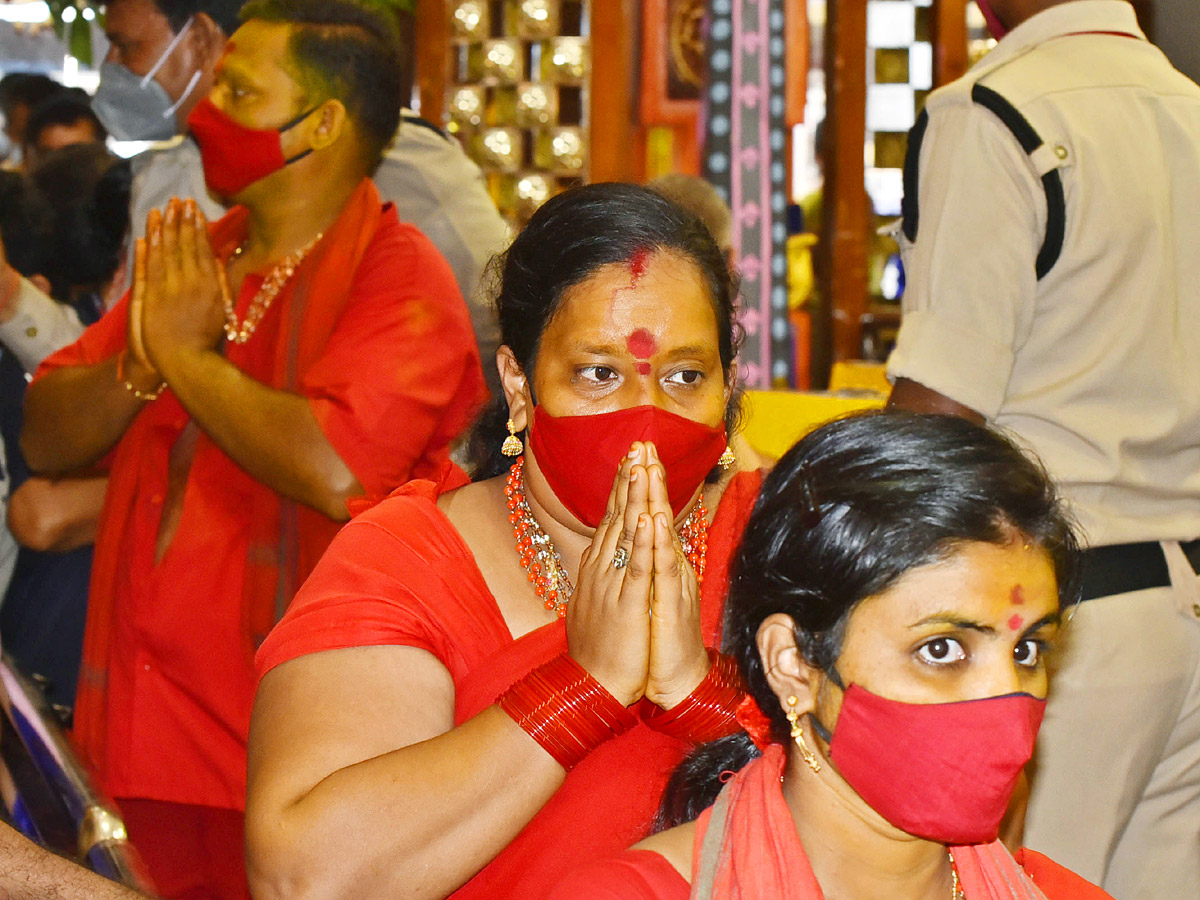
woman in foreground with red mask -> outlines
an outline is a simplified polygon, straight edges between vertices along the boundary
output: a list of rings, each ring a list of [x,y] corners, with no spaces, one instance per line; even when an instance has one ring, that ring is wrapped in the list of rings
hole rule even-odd
[[[699,748],[673,775],[659,817],[666,829],[621,856],[579,869],[552,893],[553,900],[811,900],[828,896],[848,900],[1101,900],[1109,895],[1030,850],[1012,856],[996,836],[1018,776],[1032,754],[1047,691],[1046,650],[1057,638],[1062,611],[1074,599],[1077,541],[1045,474],[1001,436],[956,418],[883,413],[838,420],[809,435],[783,457],[766,480],[733,565],[724,643],[746,675],[750,694],[737,713],[747,731]]]
[[[471,486],[415,482],[355,519],[343,530],[259,654],[260,683],[251,734],[247,833],[250,880],[257,898],[541,898],[571,865],[619,850],[647,833],[667,776],[693,745],[737,731],[734,711],[741,696],[732,662],[706,650],[717,645],[727,564],[760,482],[749,472],[707,484],[708,474],[731,461],[725,434],[735,389],[733,291],[724,257],[698,220],[650,192],[628,185],[593,185],[553,198],[534,216],[502,260],[497,301],[503,344],[497,358],[505,397],[475,436],[484,456]]]

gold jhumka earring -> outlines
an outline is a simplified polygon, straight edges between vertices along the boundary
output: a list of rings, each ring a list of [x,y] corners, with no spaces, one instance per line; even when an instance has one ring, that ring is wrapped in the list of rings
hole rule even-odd
[[[510,417],[507,421],[506,426],[509,433],[502,443],[501,453],[508,457],[513,457],[521,455],[524,449],[522,441],[517,436],[517,429],[513,421]]]
[[[822,768],[819,759],[806,742],[800,722],[800,715],[795,708],[799,700],[796,696],[790,695],[787,699],[788,710],[786,716],[791,728],[790,735],[798,747],[802,757],[806,763],[814,773],[818,773]]]
[[[731,448],[727,446],[721,455],[718,460],[718,464],[723,470],[727,470],[735,464],[737,458]]]

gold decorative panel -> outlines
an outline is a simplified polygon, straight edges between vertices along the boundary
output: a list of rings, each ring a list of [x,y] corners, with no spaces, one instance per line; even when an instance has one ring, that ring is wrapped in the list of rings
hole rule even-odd
[[[564,188],[588,179],[589,124],[587,114],[590,86],[590,0],[446,0],[451,44],[448,65],[446,128],[462,142],[467,152],[485,171],[491,193],[505,217],[520,226],[542,202]]]
[[[878,48],[874,51],[875,55],[875,82],[881,84],[887,83],[894,84],[908,84],[910,79],[910,55],[909,48]]]
[[[901,132],[881,132],[875,132],[874,147],[875,154],[874,165],[878,168],[892,168],[899,169],[903,167],[906,153],[907,141],[907,133]]]

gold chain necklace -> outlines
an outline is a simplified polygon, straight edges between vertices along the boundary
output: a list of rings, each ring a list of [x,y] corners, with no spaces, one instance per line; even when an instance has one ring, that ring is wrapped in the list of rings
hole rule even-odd
[[[225,320],[224,329],[227,340],[235,344],[244,344],[253,335],[275,299],[294,274],[297,268],[312,248],[321,240],[323,233],[318,233],[308,244],[284,258],[272,268],[251,300],[245,317],[239,326],[233,299],[228,291],[224,292],[223,301]],[[236,248],[233,254],[234,258],[240,256],[244,248],[244,243]]]

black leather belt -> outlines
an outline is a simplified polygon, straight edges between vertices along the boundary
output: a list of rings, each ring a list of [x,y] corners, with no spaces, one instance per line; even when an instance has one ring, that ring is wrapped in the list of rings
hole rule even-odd
[[[1097,547],[1086,550],[1083,555],[1081,601],[1170,585],[1168,565],[1160,544],[1156,542],[1141,542]],[[1200,539],[1181,543],[1181,547],[1194,570],[1200,573]]]

